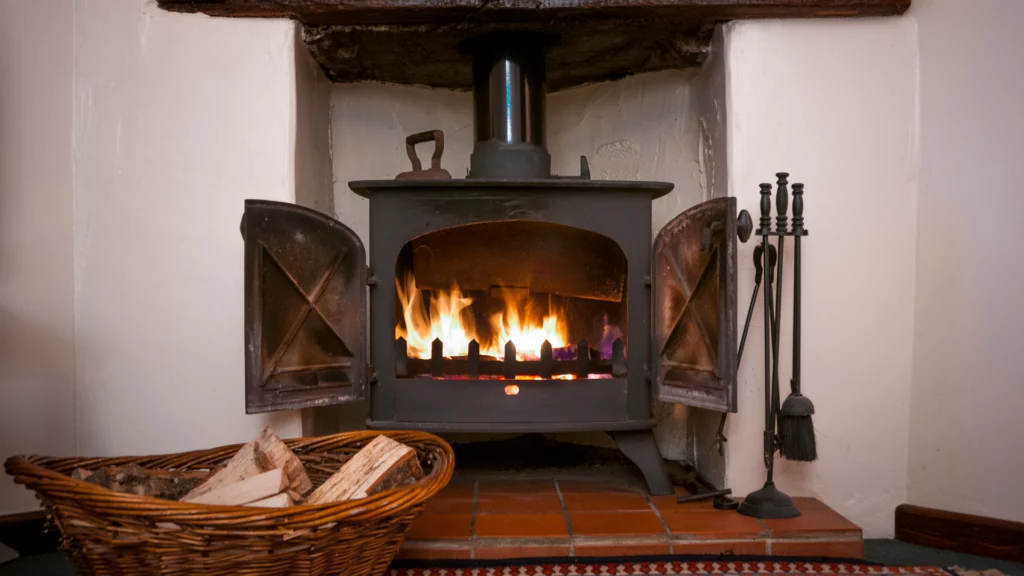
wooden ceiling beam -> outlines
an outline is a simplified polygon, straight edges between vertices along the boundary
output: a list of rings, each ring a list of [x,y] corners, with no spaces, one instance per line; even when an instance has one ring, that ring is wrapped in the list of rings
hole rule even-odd
[[[466,90],[472,85],[470,58],[459,50],[460,43],[468,38],[493,33],[544,33],[558,39],[548,51],[547,78],[549,90],[554,91],[644,72],[697,67],[704,62],[715,23],[739,19],[891,16],[905,13],[912,0],[158,0],[159,6],[169,11],[201,13],[222,17],[291,18],[304,24],[304,41],[329,78],[335,82],[376,81]]]
[[[710,21],[763,18],[803,18],[889,16],[903,14],[909,7],[912,0],[158,0],[159,6],[169,11],[203,13],[213,16],[239,17],[290,18],[308,24],[358,25],[362,24],[391,25],[426,23],[460,22],[468,19],[482,21],[511,18],[527,20],[540,20],[552,18],[570,18],[598,14],[611,18],[650,17],[682,18],[687,20]]]

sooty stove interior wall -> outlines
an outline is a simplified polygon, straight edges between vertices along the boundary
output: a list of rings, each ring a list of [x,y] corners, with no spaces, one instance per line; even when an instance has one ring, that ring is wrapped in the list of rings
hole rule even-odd
[[[714,199],[687,210],[668,224],[651,245],[651,200],[671,191],[672,183],[590,180],[585,157],[578,177],[552,177],[545,141],[545,52],[550,39],[536,36],[490,36],[463,44],[472,55],[476,142],[467,179],[453,179],[442,169],[443,133],[437,131],[409,136],[407,146],[414,169],[391,180],[350,182],[350,188],[370,201],[370,266],[358,235],[330,217],[294,205],[248,200],[242,225],[246,248],[246,407],[250,413],[370,400],[369,427],[475,432],[605,431],[611,433],[625,454],[641,468],[653,494],[673,491],[652,434],[654,399],[726,412],[736,411],[736,240],[748,237],[753,226],[745,212],[737,214],[734,198]],[[423,170],[414,146],[434,141],[431,167]]]

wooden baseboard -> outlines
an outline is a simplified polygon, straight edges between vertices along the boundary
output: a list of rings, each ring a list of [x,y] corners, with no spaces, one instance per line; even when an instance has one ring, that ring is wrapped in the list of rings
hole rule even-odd
[[[22,556],[28,556],[55,551],[60,545],[60,535],[53,531],[48,532],[44,530],[46,515],[45,511],[37,511],[24,513],[0,516],[0,542],[17,552]]]
[[[995,558],[1024,562],[1024,523],[958,513],[906,504],[897,507],[895,514],[895,538],[910,543]]]

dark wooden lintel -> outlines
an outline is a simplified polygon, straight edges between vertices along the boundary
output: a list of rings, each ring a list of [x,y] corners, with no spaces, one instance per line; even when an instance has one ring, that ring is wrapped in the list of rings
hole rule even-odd
[[[291,18],[304,24],[304,39],[329,78],[335,82],[376,81],[464,90],[471,89],[471,60],[457,48],[467,38],[493,33],[526,33],[543,32],[558,38],[548,55],[547,76],[549,90],[554,91],[639,73],[700,66],[705,58],[714,24],[735,19],[889,16],[905,13],[912,0],[157,0],[160,7],[169,11],[202,13],[222,17]]]
[[[583,17],[595,14],[610,18],[666,18],[709,21],[760,18],[796,18],[890,16],[905,13],[912,0],[499,0],[158,0],[159,6],[169,11],[203,13],[213,16],[242,17],[290,18],[310,25],[400,25],[404,24],[510,20],[525,21]]]

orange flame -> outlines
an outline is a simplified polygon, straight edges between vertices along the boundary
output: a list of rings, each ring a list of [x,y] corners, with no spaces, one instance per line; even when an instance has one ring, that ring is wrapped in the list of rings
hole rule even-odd
[[[430,359],[433,339],[441,339],[445,357],[467,356],[470,341],[476,339],[480,347],[480,355],[503,358],[506,342],[514,342],[518,360],[539,360],[542,343],[547,340],[554,349],[568,346],[568,331],[563,314],[539,315],[525,295],[514,291],[502,291],[501,297],[504,302],[504,310],[490,317],[489,333],[478,333],[472,313],[468,309],[474,299],[463,295],[456,284],[449,290],[434,292],[432,298],[425,298],[423,292],[417,288],[414,278],[410,273],[403,284],[396,277],[396,287],[404,322],[396,326],[396,337],[404,337],[407,342],[408,357]]]

